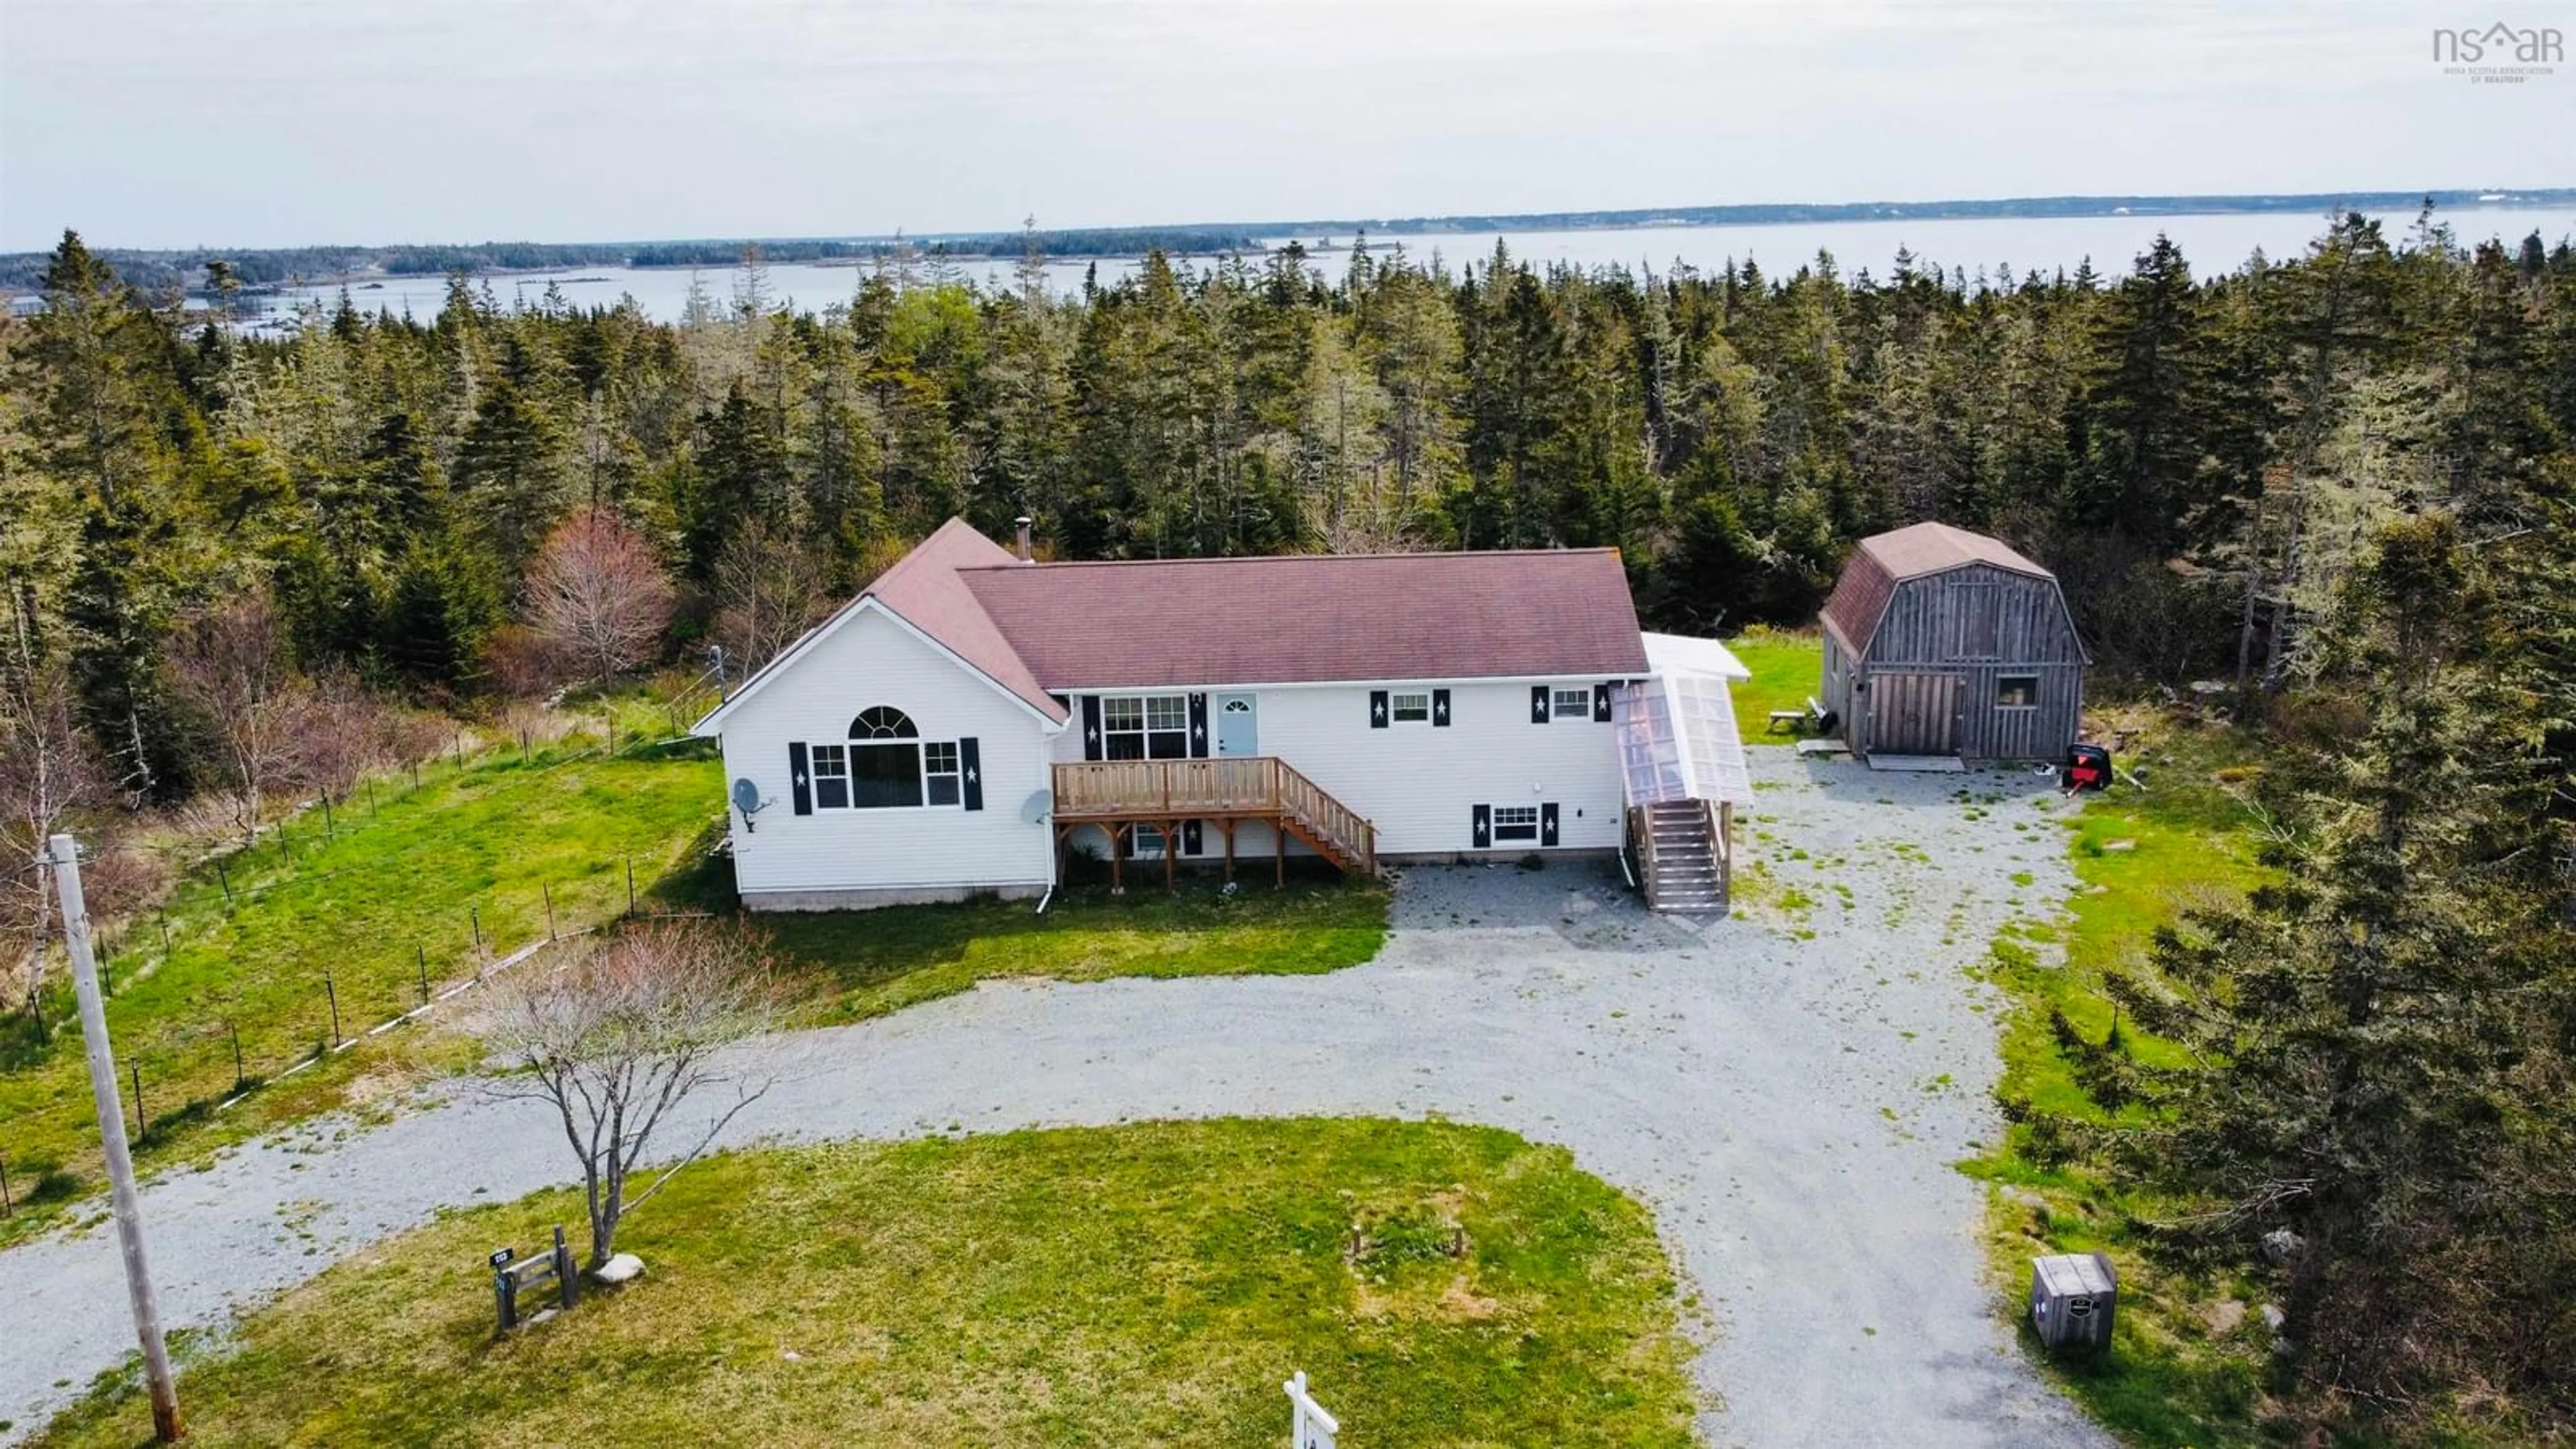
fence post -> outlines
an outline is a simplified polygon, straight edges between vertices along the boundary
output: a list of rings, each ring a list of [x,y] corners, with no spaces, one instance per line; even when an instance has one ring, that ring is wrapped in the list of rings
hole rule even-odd
[[[559,1224],[554,1227],[554,1258],[559,1289],[559,1304],[567,1312],[577,1305],[578,1291],[564,1228]]]
[[[627,915],[631,920],[637,912],[637,902],[631,854],[625,858],[625,868],[627,892],[629,899]]]
[[[541,891],[543,898],[548,930],[548,941],[557,939],[557,930],[554,909],[551,902],[550,883],[541,882]]]
[[[148,1137],[145,1108],[138,1061],[130,1066],[134,1094],[138,1142]]]
[[[246,1085],[246,1071],[243,1052],[236,1022],[228,1022],[228,1030],[236,1065],[236,1078],[235,1089],[238,1094]]]
[[[325,813],[326,831],[326,841],[334,837],[336,828],[329,794],[325,791],[320,799]]]
[[[430,994],[429,983],[426,971],[425,946],[416,943],[416,959],[418,964],[420,997],[422,1006],[429,1004]]]
[[[530,733],[526,727],[521,727],[520,734],[522,748],[523,764],[528,763],[530,759]]]
[[[229,886],[228,871],[224,858],[220,855],[215,858],[218,869],[219,877],[226,903],[228,907],[233,903],[233,896]]]
[[[0,1159],[0,1219],[14,1215],[14,1206],[9,1189],[4,1159]]]
[[[613,710],[606,715],[607,745],[607,753],[612,757],[616,754],[615,731],[615,718]]]
[[[336,1003],[336,991],[331,974],[326,970],[325,977],[326,998],[329,1002],[331,1026],[331,1043],[335,1049],[341,1041],[339,1016]]]
[[[171,951],[171,941],[166,908],[162,908],[158,912],[159,925],[164,948],[165,961]]]
[[[476,959],[478,980],[482,975],[485,951],[479,925],[479,905],[469,906],[469,913]]]

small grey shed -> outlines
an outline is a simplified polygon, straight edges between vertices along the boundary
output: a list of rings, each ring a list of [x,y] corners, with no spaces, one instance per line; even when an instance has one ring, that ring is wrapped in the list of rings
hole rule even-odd
[[[2107,1256],[2097,1253],[2034,1257],[2030,1309],[2033,1326],[2044,1346],[2053,1349],[2080,1349],[2099,1353],[2109,1347],[2117,1292],[2117,1276]]]
[[[1964,760],[2061,760],[2079,732],[2087,655],[2054,574],[1998,540],[1933,521],[1863,539],[1821,612],[1824,634],[1821,700],[1854,756],[1956,756]]]

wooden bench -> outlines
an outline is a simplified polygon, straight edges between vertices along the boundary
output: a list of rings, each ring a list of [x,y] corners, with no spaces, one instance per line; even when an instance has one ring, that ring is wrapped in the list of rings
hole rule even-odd
[[[1797,731],[1822,730],[1825,726],[1828,714],[1820,700],[1810,695],[1805,700],[1802,708],[1776,709],[1768,712],[1768,731],[1776,734],[1785,726]]]

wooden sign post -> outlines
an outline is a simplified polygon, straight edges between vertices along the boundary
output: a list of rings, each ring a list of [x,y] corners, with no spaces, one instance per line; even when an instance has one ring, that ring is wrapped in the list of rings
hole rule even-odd
[[[514,1249],[505,1247],[490,1254],[487,1260],[492,1269],[498,1326],[504,1332],[521,1326],[520,1296],[551,1282],[556,1286],[557,1307],[568,1312],[577,1302],[577,1278],[563,1228],[555,1227],[552,1250],[528,1259],[518,1259]]]
[[[1292,1449],[1335,1449],[1339,1425],[1338,1420],[1309,1396],[1306,1374],[1301,1370],[1282,1386],[1292,1404]]]

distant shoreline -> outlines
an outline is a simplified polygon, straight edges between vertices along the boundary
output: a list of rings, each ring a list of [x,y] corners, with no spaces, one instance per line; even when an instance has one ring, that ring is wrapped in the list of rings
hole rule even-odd
[[[2487,209],[2576,208],[2576,186],[2203,195],[2073,196],[1940,200],[1921,202],[1773,203],[1499,214],[1229,222],[992,232],[570,243],[496,242],[465,244],[153,249],[93,248],[139,284],[195,291],[206,260],[224,258],[245,275],[251,294],[463,274],[476,279],[547,276],[603,267],[659,272],[734,268],[743,250],[756,244],[774,266],[872,266],[901,246],[921,261],[971,265],[1014,265],[1032,243],[1049,262],[1133,262],[1156,250],[1176,259],[1268,254],[1293,241],[1313,255],[1343,253],[1363,234],[1374,252],[1383,244],[1514,233],[1993,220],[2152,219],[2352,210],[2383,216],[2410,215],[2429,202],[2439,215],[2458,217]],[[0,294],[37,289],[47,252],[0,253]]]

